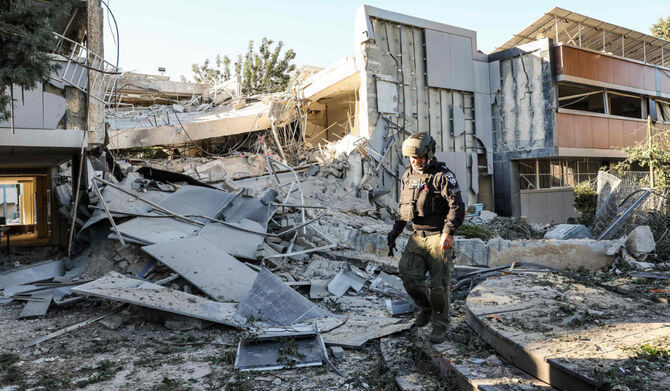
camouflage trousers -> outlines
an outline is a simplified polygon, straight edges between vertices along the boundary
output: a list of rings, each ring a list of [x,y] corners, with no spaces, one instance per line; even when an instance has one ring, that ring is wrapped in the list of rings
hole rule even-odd
[[[453,248],[443,252],[440,246],[441,234],[423,237],[413,233],[410,238],[399,262],[399,270],[406,290],[418,306],[423,310],[432,310],[432,323],[449,326],[449,313],[451,294],[451,279],[453,268]],[[426,281],[426,271],[430,276],[430,290],[428,287]]]

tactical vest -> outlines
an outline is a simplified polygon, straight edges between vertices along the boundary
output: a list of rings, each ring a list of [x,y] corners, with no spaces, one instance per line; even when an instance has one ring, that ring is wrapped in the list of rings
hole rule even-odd
[[[399,201],[399,218],[407,222],[411,222],[416,217],[446,216],[448,209],[447,201],[441,194],[440,189],[435,188],[433,180],[436,174],[414,173],[409,175],[407,183],[402,190]]]

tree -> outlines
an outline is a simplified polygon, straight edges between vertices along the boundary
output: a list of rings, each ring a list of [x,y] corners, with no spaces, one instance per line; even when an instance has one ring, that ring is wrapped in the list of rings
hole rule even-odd
[[[291,73],[296,70],[296,66],[290,62],[295,58],[296,53],[291,49],[281,53],[284,46],[283,42],[279,41],[276,46],[272,48],[274,41],[263,38],[257,52],[254,51],[254,41],[250,39],[246,55],[237,55],[237,60],[233,64],[235,75],[242,77],[242,91],[248,94],[277,92],[285,90],[291,78]],[[214,82],[221,79],[228,81],[231,77],[231,59],[225,55],[222,60],[219,54],[216,58],[216,67],[210,67],[210,62],[207,58],[202,65],[193,64],[192,68],[197,82]]]
[[[664,19],[663,18],[659,18],[657,23],[653,24],[650,29],[653,36],[666,40],[670,41],[670,15]]]
[[[48,7],[42,8],[35,6],[33,1],[26,0],[0,1],[0,119],[5,120],[10,118],[13,108],[13,100],[12,87],[16,86],[26,89],[35,88],[39,82],[48,80],[51,73],[58,70],[59,66],[52,61],[48,53],[52,52],[56,43],[52,27],[52,21],[65,9],[69,9],[70,2],[64,0],[51,2]],[[4,95],[8,86],[10,90],[10,96]]]

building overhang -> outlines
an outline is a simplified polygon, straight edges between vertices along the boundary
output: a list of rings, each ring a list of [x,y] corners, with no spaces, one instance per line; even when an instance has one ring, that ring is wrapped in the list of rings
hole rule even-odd
[[[81,150],[82,142],[87,143],[86,131],[74,130],[15,129],[14,135],[7,129],[0,133],[0,172],[23,172],[27,170],[36,170],[50,168],[70,159]]]

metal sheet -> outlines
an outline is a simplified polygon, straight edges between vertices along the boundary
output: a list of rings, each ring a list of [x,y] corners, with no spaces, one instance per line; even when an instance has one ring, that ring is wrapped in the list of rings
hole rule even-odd
[[[379,79],[376,81],[377,91],[377,108],[379,113],[396,114],[398,111],[398,103],[399,101],[397,84]]]
[[[327,287],[330,280],[324,280],[318,279],[320,280],[310,280],[310,299],[321,299],[332,295],[329,291]]]
[[[34,299],[41,299],[34,301],[28,301],[25,305],[20,315],[19,314],[19,319],[30,319],[37,318],[45,316],[47,312],[53,297],[54,291],[53,289],[37,292],[30,296]]]
[[[382,158],[384,150],[385,139],[387,132],[388,125],[386,121],[380,119],[377,124],[368,141],[365,146],[366,149],[372,158],[378,161]]]
[[[145,281],[129,278],[115,272],[111,272],[105,276],[86,284],[70,289],[75,293],[103,298],[150,308],[236,327],[239,327],[233,318],[235,312],[236,304],[232,303],[220,303],[180,291],[168,288]]]
[[[465,115],[461,106],[457,103],[453,105],[453,128],[454,136],[459,136],[465,132]]]
[[[493,151],[493,136],[492,113],[492,107],[490,103],[490,99],[487,94],[475,93],[475,118],[476,136],[482,143],[487,151]]]
[[[223,216],[225,217],[225,221],[235,223],[239,222],[245,218],[257,222],[263,226],[265,230],[270,219],[276,208],[270,205],[265,205],[258,198],[244,196],[240,196],[233,201],[228,207],[223,210]]]
[[[14,126],[17,128],[44,129],[43,100],[43,90],[42,83],[38,82],[36,88],[28,90],[17,86],[13,87],[13,92],[15,101],[14,110]],[[11,127],[10,120],[0,121],[0,127]],[[9,87],[1,93],[9,94]]]
[[[5,272],[0,274],[0,289],[6,288],[29,283],[47,280],[57,277],[63,276],[65,273],[65,268],[63,260],[54,260],[23,267]]]
[[[493,61],[488,64],[489,68],[489,78],[490,94],[497,94],[498,91],[501,90],[501,80],[500,65],[500,61]]]
[[[205,239],[214,245],[232,256],[248,259],[256,259],[257,247],[263,243],[264,238],[263,236],[240,230],[219,223],[211,222],[204,225],[197,237]],[[243,218],[240,222],[235,224],[240,227],[259,232],[265,232],[266,230],[260,223]]]
[[[472,42],[471,38],[452,34],[450,34],[450,61],[452,69],[452,78],[453,82],[450,88],[458,90],[474,92],[475,88],[474,83],[474,66],[472,46]]]
[[[300,322],[331,315],[329,311],[322,309],[289,286],[268,270],[264,268],[259,272],[250,292],[239,305],[234,319],[240,324],[245,324],[250,317],[275,325],[288,326]]]
[[[256,277],[257,273],[225,252],[208,240],[201,237],[191,238],[143,247],[144,251],[173,270],[206,294],[217,301],[233,301],[238,302],[244,298],[251,288]]]
[[[357,292],[361,290],[367,280],[350,269],[343,268],[339,271],[328,284],[328,291],[337,297],[344,295],[349,288],[353,288]]]
[[[289,367],[305,367],[323,365],[320,336],[314,332],[306,333],[291,333],[283,332],[279,333],[262,335],[250,340],[240,341],[234,368],[244,371],[255,370],[271,370]]]
[[[469,156],[471,167],[471,180],[470,187],[475,194],[479,194],[479,184],[478,161],[478,155],[475,153],[471,153]]]
[[[180,221],[170,217],[161,217],[155,218],[139,217],[123,223],[117,226],[121,234],[130,238],[152,244],[165,243],[174,240],[183,239],[196,236],[202,227],[193,224]]]
[[[51,93],[45,91],[43,94],[44,106],[44,125],[43,125],[45,129],[57,129],[58,124],[65,114],[66,102],[65,98],[61,96]]]
[[[221,211],[235,199],[236,194],[199,186],[186,185],[168,196],[165,200],[161,201],[158,205],[177,214],[186,215],[200,215],[214,218],[218,217]]]
[[[474,73],[475,91],[473,92],[483,93],[488,95],[490,93],[489,66],[489,62],[478,61],[474,61]]]
[[[426,29],[425,34],[426,58],[426,77],[428,86],[442,88],[453,88],[452,65],[450,59],[451,51],[449,35],[450,34],[434,30]]]

